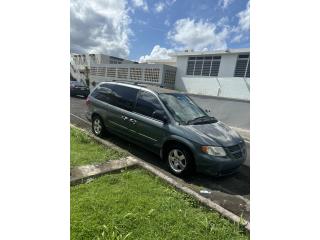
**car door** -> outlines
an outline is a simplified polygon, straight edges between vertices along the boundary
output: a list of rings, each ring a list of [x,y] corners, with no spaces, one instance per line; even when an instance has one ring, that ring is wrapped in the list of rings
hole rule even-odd
[[[115,84],[110,84],[112,85],[111,89],[110,102],[109,113],[106,114],[110,116],[108,120],[109,127],[115,132],[122,135],[130,137],[133,133],[132,126],[131,122],[129,122],[131,112],[133,109],[138,91],[138,89],[133,87]]]
[[[159,100],[155,94],[151,92],[143,90],[140,90],[137,99],[135,107],[133,111],[134,116],[129,121],[132,125],[132,129],[137,133],[133,136],[136,140],[152,148],[151,150],[155,150],[160,148],[162,144],[163,139],[166,134],[168,127],[163,121],[154,117],[153,114],[156,110],[161,111],[165,114],[164,110]]]

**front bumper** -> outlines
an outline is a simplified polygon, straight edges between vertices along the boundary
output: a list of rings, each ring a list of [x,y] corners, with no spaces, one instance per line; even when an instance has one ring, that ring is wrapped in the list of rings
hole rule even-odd
[[[85,90],[79,89],[70,89],[70,94],[73,95],[79,95],[88,96],[90,94],[90,90],[88,89],[83,89]]]
[[[195,157],[195,162],[197,169],[197,171],[203,173],[216,176],[230,175],[238,171],[241,165],[242,165],[246,158],[246,154],[243,154],[243,157],[238,159],[233,159],[229,157],[217,157],[211,156],[207,154],[202,153],[198,153]]]

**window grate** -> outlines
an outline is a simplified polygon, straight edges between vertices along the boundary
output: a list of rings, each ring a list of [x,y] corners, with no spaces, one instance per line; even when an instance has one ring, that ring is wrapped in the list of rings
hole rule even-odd
[[[117,78],[125,78],[125,80],[128,76],[128,68],[118,68],[117,71]]]
[[[130,79],[133,80],[142,80],[142,69],[138,68],[130,68]]]
[[[149,69],[145,69],[144,80],[148,82],[159,82],[160,69],[158,68],[151,68]]]
[[[174,86],[175,84],[175,82],[176,70],[165,70],[164,75],[164,85],[167,86]]]
[[[104,77],[105,76],[106,68],[107,67],[98,67],[97,70],[96,75],[99,76],[103,76]]]
[[[107,77],[116,77],[116,68],[108,68],[107,71]]]

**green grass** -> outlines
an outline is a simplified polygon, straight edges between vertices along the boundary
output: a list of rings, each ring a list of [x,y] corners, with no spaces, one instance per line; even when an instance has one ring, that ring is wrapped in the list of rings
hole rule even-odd
[[[88,183],[71,187],[71,239],[150,239],[154,240],[163,239],[188,239],[192,240],[199,239],[249,239],[248,235],[242,232],[241,227],[221,217],[215,212],[199,205],[195,200],[182,193],[178,192],[158,178],[149,174],[144,170],[137,169],[125,171],[120,173],[106,175],[96,179]]]
[[[106,148],[106,147],[98,143],[92,138],[86,134],[75,128],[71,127],[70,132],[70,143],[71,141],[70,157],[71,161],[70,162],[71,167],[90,164],[95,164],[105,162],[109,160],[119,159],[126,156],[127,154],[118,151],[110,148]]]

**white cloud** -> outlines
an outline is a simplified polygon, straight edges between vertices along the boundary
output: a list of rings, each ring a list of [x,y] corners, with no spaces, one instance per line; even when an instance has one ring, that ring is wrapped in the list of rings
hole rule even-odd
[[[168,39],[172,41],[176,48],[180,50],[184,48],[197,50],[201,50],[205,48],[212,49],[226,49],[227,45],[226,40],[229,35],[229,26],[224,26],[218,31],[216,24],[206,21],[202,20],[196,21],[193,19],[185,18],[177,21],[174,25],[174,29],[168,32]]]
[[[71,34],[70,38],[71,42],[71,51],[78,53],[102,53],[122,57],[127,57],[129,54],[129,36],[133,33],[129,27],[130,21],[131,21],[126,8],[127,0],[99,0],[91,1],[71,0],[70,4]]]
[[[148,11],[148,6],[146,1],[144,0],[132,0],[133,6],[137,8],[141,8],[145,11]]]
[[[226,9],[234,0],[219,0],[218,4],[222,9]]]
[[[248,2],[245,10],[244,10],[240,12],[235,16],[237,16],[239,20],[237,25],[232,31],[236,33],[236,34],[231,41],[232,42],[240,42],[243,38],[245,35],[244,33],[248,32],[250,29],[250,2]]]
[[[166,26],[170,26],[170,23],[168,19],[166,19],[164,23]]]
[[[238,13],[237,15],[239,19],[239,26],[242,31],[248,31],[250,27],[250,2],[248,2],[247,5],[246,9]]]
[[[165,4],[163,2],[159,2],[155,4],[155,11],[158,12],[158,13],[163,11],[165,7]]]
[[[158,45],[155,45],[153,49],[150,54],[150,55],[141,56],[139,60],[139,62],[146,62],[146,61],[151,59],[153,60],[165,59],[169,59],[173,58],[169,56],[169,54],[175,52],[171,49],[162,48]]]
[[[243,37],[243,34],[239,33],[241,34],[239,34],[234,37],[233,38],[231,41],[232,43],[236,43],[240,42]]]
[[[166,1],[161,1],[157,2],[154,6],[155,11],[158,13],[162,12],[165,8],[169,7],[175,3],[177,1],[175,0],[164,0]]]

